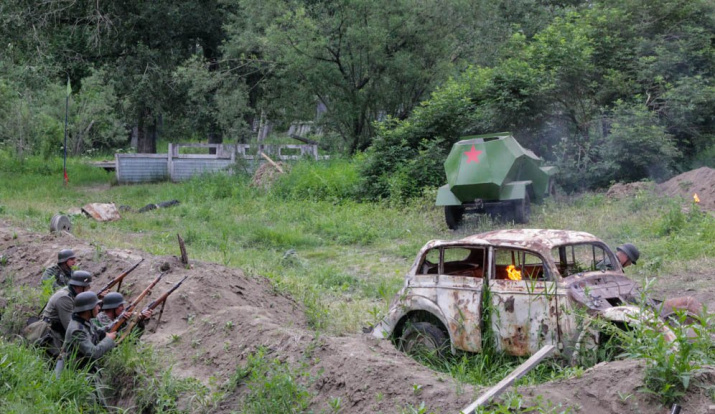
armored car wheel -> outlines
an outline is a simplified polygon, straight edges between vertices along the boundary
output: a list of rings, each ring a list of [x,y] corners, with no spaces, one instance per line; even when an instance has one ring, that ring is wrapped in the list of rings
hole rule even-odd
[[[516,201],[515,205],[514,216],[514,220],[516,223],[523,224],[528,223],[530,219],[530,197],[527,191],[523,199]]]
[[[409,355],[414,355],[434,354],[438,356],[445,356],[449,349],[449,340],[446,334],[436,326],[428,322],[415,322],[406,327],[398,341],[398,348]]]
[[[453,230],[457,229],[462,220],[463,215],[465,210],[463,206],[451,206],[447,205],[449,206],[445,206],[445,217],[446,223],[449,228]]]

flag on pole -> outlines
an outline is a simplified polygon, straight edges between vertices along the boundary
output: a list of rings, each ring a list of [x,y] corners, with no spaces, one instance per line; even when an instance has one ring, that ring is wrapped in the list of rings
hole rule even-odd
[[[71,88],[70,79],[68,73],[67,80],[67,86],[66,103],[65,120],[64,143],[64,150],[63,169],[64,181],[65,187],[68,183],[68,176],[66,167],[67,155],[67,148],[68,126],[68,111],[69,99],[71,92]]]

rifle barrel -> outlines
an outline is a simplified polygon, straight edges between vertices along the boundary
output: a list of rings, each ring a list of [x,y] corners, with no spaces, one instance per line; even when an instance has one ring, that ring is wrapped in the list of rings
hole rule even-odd
[[[142,257],[141,260],[128,269],[118,276],[113,279],[109,282],[103,288],[98,291],[100,296],[108,292],[111,288],[122,280],[130,273],[138,267],[144,260]]]
[[[155,309],[156,307],[167,299],[169,295],[179,288],[182,283],[189,277],[185,276],[182,280],[177,283],[170,289],[164,293],[158,298],[145,307],[142,312]]]

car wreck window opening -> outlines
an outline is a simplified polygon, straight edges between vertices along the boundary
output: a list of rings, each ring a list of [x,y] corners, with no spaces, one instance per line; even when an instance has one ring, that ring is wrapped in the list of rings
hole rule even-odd
[[[485,247],[465,246],[453,246],[443,247],[443,254],[441,262],[442,266],[442,270],[441,274],[456,276],[467,276],[479,278],[484,278],[485,258]]]
[[[440,248],[434,248],[429,250],[423,255],[422,260],[418,268],[418,274],[431,275],[435,275],[441,272],[440,266],[441,262]]]
[[[492,255],[493,259],[490,265],[492,270],[491,279],[498,280],[519,280],[528,279],[542,281],[546,281],[551,280],[551,276],[543,258],[535,252],[531,251],[504,247],[506,248],[496,248]],[[509,277],[510,271],[509,266],[514,266],[511,269],[511,277]]]

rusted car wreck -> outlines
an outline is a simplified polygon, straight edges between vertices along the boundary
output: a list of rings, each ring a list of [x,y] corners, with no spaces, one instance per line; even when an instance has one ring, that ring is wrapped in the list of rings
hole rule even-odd
[[[446,349],[481,352],[483,335],[489,330],[498,350],[514,356],[526,356],[536,352],[545,345],[554,344],[557,353],[570,359],[581,350],[595,348],[599,342],[598,331],[579,315],[586,314],[621,324],[641,323],[646,319],[671,341],[674,337],[668,326],[657,317],[657,306],[638,306],[642,298],[638,285],[625,276],[616,256],[606,244],[594,236],[584,232],[559,230],[515,229],[488,232],[453,241],[430,240],[420,251],[405,279],[405,283],[392,302],[387,315],[373,330],[373,336],[394,339],[399,347],[410,353],[416,347],[441,350]]]

